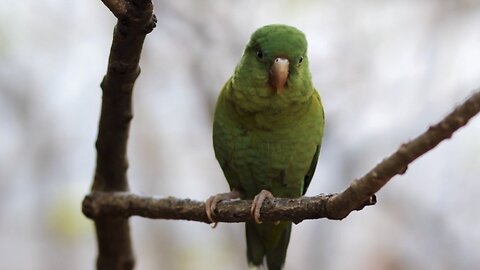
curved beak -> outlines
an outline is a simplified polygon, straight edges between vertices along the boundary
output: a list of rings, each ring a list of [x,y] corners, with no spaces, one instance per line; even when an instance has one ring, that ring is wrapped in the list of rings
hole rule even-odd
[[[282,93],[285,86],[287,82],[289,74],[289,61],[288,59],[279,57],[275,59],[273,64],[270,70],[270,83],[272,86],[277,92],[278,93]]]

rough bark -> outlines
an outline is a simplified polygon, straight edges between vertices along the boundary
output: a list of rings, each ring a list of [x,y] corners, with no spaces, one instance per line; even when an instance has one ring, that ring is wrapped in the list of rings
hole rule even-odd
[[[210,223],[205,211],[205,206],[204,202],[189,200],[191,199],[178,199],[173,197],[163,198],[157,198],[138,195],[126,192],[106,193],[97,193],[88,194],[84,201],[84,206],[83,210],[86,216],[91,218],[100,217],[121,217],[126,218],[132,216],[140,216],[155,219],[168,219],[197,221],[205,223]],[[312,197],[303,197],[295,199],[278,198],[266,201],[262,206],[262,214],[261,219],[265,221],[290,220],[298,223],[306,219],[330,218],[331,213],[327,212],[326,206],[328,201],[333,195],[320,195]],[[215,217],[218,222],[237,222],[254,221],[250,211],[252,200],[233,200],[235,201],[222,202],[218,204]],[[375,204],[374,200],[365,203],[365,205]]]
[[[353,181],[349,187],[344,191],[336,196],[332,197],[327,204],[328,212],[335,213],[334,218],[341,219],[347,216],[352,210],[357,208],[373,194],[380,190],[393,176],[404,174],[407,170],[409,164],[422,155],[426,153],[435,147],[444,140],[451,138],[454,132],[460,128],[466,125],[468,121],[480,111],[480,90],[471,95],[465,102],[458,106],[449,114],[436,124],[432,125],[423,133],[415,138],[401,145],[399,149],[378,164],[364,176]]]
[[[327,218],[332,219],[342,219],[355,210],[361,210],[366,206],[376,204],[376,198],[374,194],[396,175],[405,173],[409,164],[419,157],[432,149],[444,140],[450,138],[454,132],[463,126],[480,111],[480,91],[477,91],[462,104],[458,106],[449,114],[436,124],[432,125],[422,134],[406,143],[402,144],[399,149],[382,161],[364,176],[353,181],[346,190],[338,194],[322,195],[292,199],[277,198],[273,200],[267,199],[261,209],[261,218],[266,221],[289,220],[297,223],[307,219]],[[156,219],[171,219],[188,220],[209,223],[205,210],[204,202],[193,201],[188,199],[146,197],[128,193],[101,193],[95,192],[86,196],[83,205],[83,213],[90,218],[107,217],[116,217],[127,218],[131,216],[139,216]],[[251,201],[239,200],[218,203],[216,217],[217,222],[244,222],[253,220],[250,213]]]
[[[132,92],[134,83],[140,72],[139,61],[145,36],[155,27],[156,18],[153,14],[153,7],[151,1],[138,0],[134,1],[103,1],[119,20],[114,30],[107,72],[102,81],[101,86],[103,92],[101,113],[96,144],[97,154],[96,168],[91,192],[128,191],[127,171],[128,167],[127,152],[127,145],[130,122],[133,116],[132,111]],[[128,219],[120,217],[98,217],[94,218],[98,244],[97,270],[115,270],[134,269],[134,257],[130,237]]]

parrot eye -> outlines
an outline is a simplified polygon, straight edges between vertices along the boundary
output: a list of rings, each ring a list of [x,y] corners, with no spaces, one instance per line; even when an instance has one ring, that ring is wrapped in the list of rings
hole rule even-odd
[[[260,59],[264,58],[263,57],[263,53],[261,49],[260,49],[256,52],[256,56]]]
[[[298,61],[299,64],[302,63],[303,59],[303,57],[300,57]]]

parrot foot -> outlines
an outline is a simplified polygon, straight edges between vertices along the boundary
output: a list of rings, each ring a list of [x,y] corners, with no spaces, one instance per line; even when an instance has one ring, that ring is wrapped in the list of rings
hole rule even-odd
[[[230,192],[217,194],[210,197],[209,197],[205,203],[205,208],[208,218],[212,223],[211,227],[214,228],[216,227],[218,223],[214,220],[216,207],[219,202],[223,201],[236,199],[241,197],[241,192],[237,190],[234,189]]]
[[[256,195],[253,200],[251,208],[251,213],[253,216],[256,223],[261,224],[262,222],[260,219],[260,211],[263,203],[265,199],[273,199],[275,198],[271,192],[267,190],[263,189],[262,188],[261,192]],[[274,223],[276,224],[280,223],[278,221]]]

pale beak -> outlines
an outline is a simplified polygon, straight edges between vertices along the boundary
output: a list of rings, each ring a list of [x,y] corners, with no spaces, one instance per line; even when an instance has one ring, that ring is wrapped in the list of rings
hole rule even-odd
[[[275,59],[270,71],[270,83],[274,89],[276,89],[277,93],[282,93],[285,86],[287,82],[289,73],[289,61],[288,59],[279,57]]]

